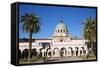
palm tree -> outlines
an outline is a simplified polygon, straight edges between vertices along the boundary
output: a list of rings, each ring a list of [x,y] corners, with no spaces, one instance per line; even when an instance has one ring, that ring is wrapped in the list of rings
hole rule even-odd
[[[32,43],[32,34],[35,33],[35,34],[39,32],[40,30],[40,18],[34,14],[28,13],[24,13],[26,14],[20,17],[20,21],[22,22],[22,28],[24,32],[29,33],[29,50],[28,61],[31,61],[31,57]]]
[[[88,51],[90,48],[93,56],[94,54],[94,49],[93,45],[94,47],[93,43],[96,42],[96,23],[95,18],[94,20],[91,16],[90,18],[86,18],[88,19],[83,23],[82,23],[84,27],[83,31],[84,35],[84,37],[87,41],[88,39]]]

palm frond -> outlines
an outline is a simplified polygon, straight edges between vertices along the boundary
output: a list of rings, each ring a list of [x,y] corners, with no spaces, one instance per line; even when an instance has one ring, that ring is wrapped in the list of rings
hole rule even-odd
[[[32,31],[32,33],[37,33],[40,29],[41,22],[39,21],[42,19],[34,14],[30,13],[24,13],[26,14],[20,17],[20,22],[24,23],[23,24],[23,25],[22,27],[23,31],[27,32]]]

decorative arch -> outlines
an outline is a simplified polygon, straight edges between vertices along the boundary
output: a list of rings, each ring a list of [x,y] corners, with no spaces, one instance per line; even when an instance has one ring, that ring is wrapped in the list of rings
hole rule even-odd
[[[63,31],[66,32],[66,30]]]
[[[86,53],[85,49],[83,48],[85,47],[81,47],[81,52],[80,53],[81,55],[85,55]]]
[[[40,51],[40,56],[43,57],[47,56],[47,51],[45,51],[45,48],[41,48]]]
[[[39,49],[40,53],[39,56],[42,57],[42,52],[43,48],[41,48]]]
[[[22,58],[28,58],[28,49],[24,49],[22,52]]]
[[[48,48],[47,51],[46,51],[48,56],[51,57],[51,48]]]
[[[63,30],[60,31],[63,32]]]
[[[58,34],[60,32],[58,29]]]
[[[36,48],[33,48],[31,54],[32,52],[32,56],[37,56],[37,52]]]
[[[78,56],[78,52],[79,48],[77,47],[75,47],[76,52],[76,56]]]
[[[71,56],[73,56],[73,51],[72,47],[68,47],[68,54]]]
[[[59,47],[58,49],[57,47],[53,49],[53,56],[55,57],[59,57]]]
[[[66,57],[66,53],[67,51],[65,47],[62,47],[60,50],[60,57]]]
[[[84,47],[81,47],[83,51],[84,55],[86,53],[86,49],[85,51]]]
[[[59,51],[59,47],[58,49],[57,47],[53,49],[53,52],[55,52]]]

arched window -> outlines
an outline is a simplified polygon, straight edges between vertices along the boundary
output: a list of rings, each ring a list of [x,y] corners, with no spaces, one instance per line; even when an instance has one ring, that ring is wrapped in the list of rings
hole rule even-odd
[[[28,49],[24,49],[22,52],[22,58],[28,58]]]
[[[62,30],[61,31],[62,33]]]
[[[61,57],[65,57],[66,55],[67,50],[66,49],[65,47],[64,47],[60,49],[60,55]]]
[[[66,30],[63,31],[66,32]]]
[[[32,56],[37,56],[37,53],[36,48],[33,48],[32,51]]]
[[[63,42],[63,39],[61,39],[60,42]]]
[[[59,33],[59,30],[58,31]]]

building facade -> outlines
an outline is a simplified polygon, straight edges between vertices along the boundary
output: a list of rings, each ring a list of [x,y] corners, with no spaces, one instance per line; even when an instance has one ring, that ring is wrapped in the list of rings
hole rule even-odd
[[[33,39],[32,42],[32,55],[36,55],[36,56],[40,55],[42,57],[46,56],[47,57],[61,57],[76,56],[82,56],[87,54],[88,52],[87,47],[86,43],[85,45],[86,40],[82,38],[79,38],[75,37],[77,38],[72,38],[69,34],[69,32],[67,26],[62,22],[64,21],[60,21],[60,22],[56,27],[54,31],[54,35],[53,33],[52,38],[38,39]],[[28,56],[29,43],[27,38],[27,40],[22,39],[22,40],[19,41],[19,49],[21,53],[22,56]]]

